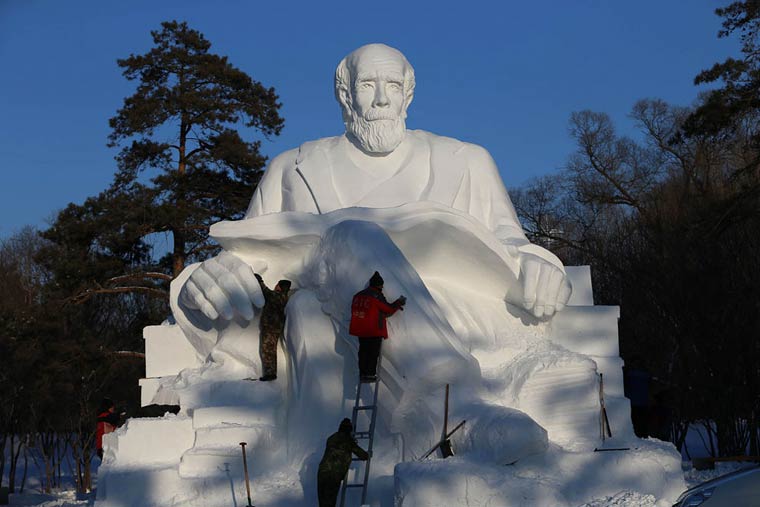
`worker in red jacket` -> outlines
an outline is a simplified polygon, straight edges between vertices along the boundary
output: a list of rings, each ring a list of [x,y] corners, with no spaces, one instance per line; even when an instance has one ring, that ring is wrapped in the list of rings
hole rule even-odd
[[[96,431],[96,451],[98,456],[102,461],[103,457],[103,435],[113,432],[121,423],[121,415],[116,412],[115,405],[113,401],[107,398],[104,398],[98,411]]]
[[[382,291],[384,282],[380,274],[376,270],[369,282],[369,287],[356,294],[353,298],[351,310],[351,318],[349,333],[359,338],[359,350],[358,357],[361,382],[373,382],[377,380],[377,362],[381,348],[382,340],[388,338],[386,323],[386,318],[392,315],[398,310],[402,310],[407,300],[403,295],[392,303],[388,303]]]

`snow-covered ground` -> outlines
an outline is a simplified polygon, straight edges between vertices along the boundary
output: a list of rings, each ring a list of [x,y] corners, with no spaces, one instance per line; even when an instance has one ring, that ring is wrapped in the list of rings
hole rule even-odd
[[[44,495],[37,493],[28,493],[20,495],[12,495],[10,505],[33,507],[89,507],[94,506],[95,492],[89,494],[84,497],[78,497],[73,490],[64,490],[51,495]],[[614,495],[597,499],[577,507],[656,507],[656,502],[652,495],[645,495],[631,491],[622,491]],[[714,470],[699,471],[690,467],[690,462],[684,462],[684,468],[688,469],[684,473],[686,484],[690,487],[740,468],[754,465],[745,463],[717,463]]]
[[[85,495],[77,495],[75,491],[71,477],[64,474],[64,482],[65,487],[48,495],[40,493],[41,485],[39,472],[34,466],[30,467],[24,494],[11,495],[9,505],[32,507],[90,507],[94,506],[97,489],[97,474],[99,461],[96,457],[93,461],[93,482],[95,490]],[[631,490],[621,490],[615,494],[594,499],[576,507],[657,507],[656,499],[651,495],[642,494]],[[703,482],[728,473],[743,467],[755,465],[751,463],[716,463],[714,470],[697,470],[691,466],[691,461],[683,461],[682,466],[687,487],[692,487]],[[577,486],[580,489],[588,489],[587,485],[580,483],[599,479],[595,478],[579,479]],[[7,475],[3,479],[3,485],[8,486]],[[434,460],[429,462],[433,466],[441,461]],[[707,456],[705,452],[700,452],[699,456]],[[698,435],[689,439],[699,440]],[[238,505],[246,503],[244,499]],[[498,503],[488,505],[498,506]],[[505,485],[512,487],[509,483]]]
[[[77,495],[74,490],[64,490],[50,495],[35,493],[28,493],[17,495],[11,495],[9,505],[33,507],[84,507],[94,505],[95,493],[90,493],[85,496]]]

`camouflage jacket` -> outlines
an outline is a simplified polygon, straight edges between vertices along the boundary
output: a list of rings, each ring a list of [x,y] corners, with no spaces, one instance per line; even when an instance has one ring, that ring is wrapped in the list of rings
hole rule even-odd
[[[267,287],[263,280],[258,280],[265,299],[265,304],[262,311],[260,322],[260,328],[263,333],[271,333],[282,334],[286,320],[285,309],[289,298],[287,293],[272,290]]]
[[[327,440],[325,451],[319,466],[319,473],[324,474],[328,474],[334,477],[339,478],[344,477],[350,466],[352,453],[362,460],[367,460],[369,456],[367,452],[360,447],[349,433],[338,431],[329,437]]]

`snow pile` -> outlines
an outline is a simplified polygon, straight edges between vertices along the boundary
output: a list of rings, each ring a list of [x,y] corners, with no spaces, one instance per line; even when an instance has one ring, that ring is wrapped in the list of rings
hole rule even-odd
[[[673,459],[666,443],[643,441],[641,447],[629,451],[580,453],[568,451],[552,444],[545,453],[525,458],[512,465],[500,466],[481,462],[468,455],[457,456],[444,460],[399,463],[395,471],[397,506],[431,507],[444,505],[475,506],[502,505],[550,505],[554,507],[575,507],[593,500],[599,502],[619,498],[641,499],[651,497],[664,505],[670,505],[685,488],[679,462]],[[639,505],[632,503],[620,505]]]
[[[10,495],[8,505],[14,506],[41,507],[87,507],[93,505],[93,495],[89,495],[81,499],[73,490],[69,490],[53,494],[30,494]]]
[[[578,507],[656,507],[656,498],[652,495],[643,495],[639,493],[631,491],[623,491],[613,496],[602,499],[598,499],[580,506]]]
[[[531,418],[521,411],[504,407],[494,407],[487,409],[480,407],[471,407],[473,416],[466,420],[472,429],[463,431],[464,438],[455,438],[458,452],[470,455],[470,459],[498,464],[510,464],[528,456],[544,452],[548,446],[547,432]]]
[[[690,488],[702,483],[744,468],[749,468],[757,466],[756,463],[750,462],[716,462],[714,465],[714,469],[700,470],[693,468],[686,470],[684,474],[687,485]]]

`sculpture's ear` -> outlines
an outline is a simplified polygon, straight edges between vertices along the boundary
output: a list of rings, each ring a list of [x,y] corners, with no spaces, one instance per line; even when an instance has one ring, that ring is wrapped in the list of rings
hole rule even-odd
[[[341,61],[336,69],[335,78],[335,95],[341,107],[343,120],[345,122],[349,121],[351,117],[351,102],[352,104],[351,94],[349,88],[351,85],[351,76],[349,71],[346,57]]]
[[[344,122],[350,119],[351,104],[352,100],[349,90],[344,86],[340,86],[337,91],[337,97],[341,107]]]

